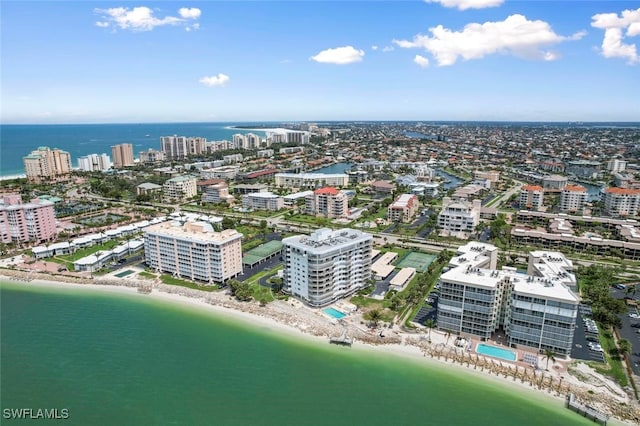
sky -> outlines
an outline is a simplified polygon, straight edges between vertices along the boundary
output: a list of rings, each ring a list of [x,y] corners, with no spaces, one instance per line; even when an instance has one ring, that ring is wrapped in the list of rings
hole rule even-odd
[[[107,1],[0,1],[0,74],[1,124],[188,122],[372,120],[640,121],[640,1],[513,1],[509,0],[321,1]]]

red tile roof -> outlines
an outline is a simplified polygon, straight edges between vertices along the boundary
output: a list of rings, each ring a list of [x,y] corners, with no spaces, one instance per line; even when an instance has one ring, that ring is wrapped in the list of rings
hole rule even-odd
[[[610,187],[606,189],[606,192],[609,193],[621,195],[636,195],[640,194],[640,189],[630,189],[614,187]]]
[[[541,186],[537,185],[527,185],[522,187],[522,190],[529,191],[542,191],[543,189]]]
[[[314,191],[315,194],[326,195],[337,195],[339,192],[336,188],[332,187],[326,187],[324,188],[318,189]]]
[[[565,191],[578,192],[586,192],[586,188],[582,186],[578,185],[568,185],[565,187]]]

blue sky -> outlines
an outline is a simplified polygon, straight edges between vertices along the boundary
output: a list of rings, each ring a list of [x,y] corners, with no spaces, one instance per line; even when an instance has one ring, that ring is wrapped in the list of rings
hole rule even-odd
[[[452,0],[412,1],[309,1],[141,2],[1,1],[1,123],[72,123],[333,120],[507,120],[548,121],[640,121],[640,1],[553,1]]]

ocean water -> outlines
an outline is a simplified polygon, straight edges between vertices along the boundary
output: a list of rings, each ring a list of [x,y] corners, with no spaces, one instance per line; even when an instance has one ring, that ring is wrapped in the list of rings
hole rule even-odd
[[[134,157],[138,157],[139,152],[148,150],[149,148],[160,149],[160,137],[173,135],[205,137],[212,141],[232,139],[233,134],[251,132],[263,136],[266,132],[236,129],[230,128],[235,125],[249,126],[266,123],[153,123],[149,124],[97,124],[67,125],[0,125],[0,176],[24,174],[24,168],[22,158],[41,146],[61,149],[70,152],[73,167],[77,167],[77,158],[94,153],[107,153],[111,158],[111,146],[122,143],[132,143],[134,152]]]
[[[77,291],[34,287],[5,282],[0,284],[1,346],[1,408],[68,408],[69,418],[63,424],[174,425],[444,425],[472,426],[585,425],[592,423],[544,396],[531,392],[514,391],[514,385],[485,379],[417,360],[310,342],[282,336],[254,325],[234,322],[206,311],[156,300],[143,295],[122,295],[101,293],[96,290]],[[24,424],[28,422],[3,420],[2,424]]]

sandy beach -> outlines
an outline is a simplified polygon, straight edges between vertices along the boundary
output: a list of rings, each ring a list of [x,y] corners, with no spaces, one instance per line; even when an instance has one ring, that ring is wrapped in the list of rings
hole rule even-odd
[[[579,378],[567,373],[559,367],[540,371],[532,376],[525,368],[479,357],[475,353],[457,349],[446,335],[434,329],[428,337],[423,333],[405,333],[395,330],[372,331],[354,321],[339,323],[314,310],[307,308],[296,300],[275,301],[263,306],[255,302],[239,302],[225,292],[207,292],[142,280],[101,277],[94,280],[36,274],[13,270],[0,270],[0,280],[32,287],[125,294],[131,296],[148,298],[214,314],[222,318],[241,322],[249,327],[298,340],[303,339],[311,344],[326,345],[330,336],[340,336],[345,329],[356,341],[351,350],[379,356],[383,354],[402,358],[415,363],[427,363],[438,368],[446,367],[486,380],[490,380],[498,386],[505,387],[524,393],[529,397],[544,399],[551,404],[562,406],[569,391],[573,393],[583,402],[612,416],[609,424],[640,424],[640,410],[635,402],[613,382],[601,376],[584,364],[578,364]],[[150,293],[142,293],[137,290],[139,286],[152,289]]]

